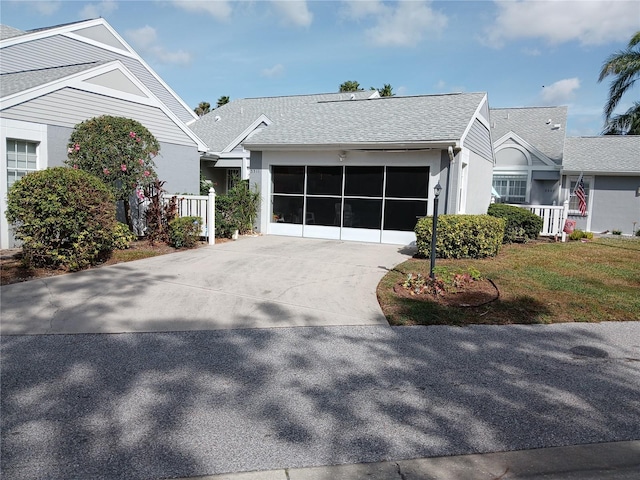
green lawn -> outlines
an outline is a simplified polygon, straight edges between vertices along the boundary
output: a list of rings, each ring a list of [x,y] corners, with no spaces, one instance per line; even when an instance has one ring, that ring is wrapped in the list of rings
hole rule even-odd
[[[623,239],[602,238],[584,242],[559,243],[542,241],[526,244],[504,245],[497,257],[485,259],[437,260],[437,267],[446,266],[452,270],[474,268],[480,271],[483,277],[492,280],[499,289],[500,299],[480,307],[446,307],[435,302],[401,298],[393,292],[393,286],[404,280],[409,273],[429,275],[429,260],[412,259],[399,265],[385,276],[378,286],[377,295],[384,313],[391,325],[444,324],[448,325],[489,324],[621,321],[640,320],[640,238]]]

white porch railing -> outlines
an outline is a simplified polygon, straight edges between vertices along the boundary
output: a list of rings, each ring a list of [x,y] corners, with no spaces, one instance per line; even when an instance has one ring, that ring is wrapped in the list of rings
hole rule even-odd
[[[566,221],[568,217],[569,205],[569,201],[567,200],[560,206],[534,205],[513,205],[515,206],[526,209],[539,216],[543,219],[543,226],[539,236],[551,236],[556,237],[561,236],[563,242],[566,242],[566,234],[563,230]]]
[[[163,204],[167,204],[171,198],[176,198],[176,204],[178,212],[178,217],[195,216],[202,218],[201,236],[208,238],[208,243],[212,246],[215,242],[215,190],[211,187],[207,196],[185,195],[163,194]]]

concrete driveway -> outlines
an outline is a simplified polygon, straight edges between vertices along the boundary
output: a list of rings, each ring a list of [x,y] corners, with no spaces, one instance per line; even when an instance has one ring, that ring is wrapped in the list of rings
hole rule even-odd
[[[146,332],[305,326],[369,325],[387,325],[375,295],[376,285],[387,270],[410,257],[414,251],[397,246],[272,236],[242,237],[239,241],[66,275],[1,287],[1,334],[97,333]]]

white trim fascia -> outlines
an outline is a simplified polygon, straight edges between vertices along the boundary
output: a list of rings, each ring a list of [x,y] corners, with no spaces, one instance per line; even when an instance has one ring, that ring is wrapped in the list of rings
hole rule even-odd
[[[227,153],[231,151],[235,148],[252,132],[262,123],[266,123],[267,126],[273,122],[264,114],[262,114],[229,143],[220,153]]]
[[[564,169],[560,171],[562,175],[579,175],[582,173],[586,176],[635,176],[640,177],[640,171],[617,171],[613,172],[609,171],[578,170],[572,170]]]
[[[378,90],[376,90],[366,99],[370,99],[381,98],[381,97]]]
[[[90,44],[115,53],[122,54],[139,61],[178,102],[190,113],[195,121],[199,118],[197,115],[162,79],[122,37],[114,30],[108,22],[102,18],[79,22],[25,34],[10,38],[0,41],[0,49],[6,47],[26,42],[54,36],[59,34],[85,43]],[[74,33],[74,31],[100,25],[104,26],[127,50],[117,49],[111,46]]]
[[[391,150],[396,151],[445,150],[450,146],[456,149],[460,150],[460,145],[458,140],[442,140],[438,141],[405,142],[355,143],[325,144],[243,144],[247,150],[260,151],[269,151],[292,150],[305,151],[328,150],[360,150],[387,151]]]
[[[502,145],[508,140],[513,140],[523,147],[527,149],[531,153],[538,157],[542,162],[549,166],[559,166],[559,165],[535,147],[525,140],[523,139],[513,131],[509,131],[493,143],[493,150],[496,152],[503,148],[508,148],[510,144]]]
[[[125,100],[130,102],[154,107],[160,109],[166,116],[196,144],[199,151],[204,152],[208,150],[207,145],[191,130],[145,85],[117,59],[108,63],[99,65],[93,68],[88,69],[27,90],[10,95],[2,99],[2,110],[54,92],[66,88],[71,88]],[[95,84],[89,83],[85,81],[97,76],[117,69],[122,73],[138,88],[145,94],[147,98]]]

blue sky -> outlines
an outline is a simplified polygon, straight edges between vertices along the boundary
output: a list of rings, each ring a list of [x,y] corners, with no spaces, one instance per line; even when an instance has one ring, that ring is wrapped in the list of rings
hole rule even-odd
[[[401,2],[363,1],[102,1],[96,2],[51,0],[46,2],[1,0],[0,9],[1,23],[25,30],[103,16],[185,101],[194,108],[201,100],[214,104],[221,94],[236,98],[334,92],[346,80],[356,80],[366,89],[390,83],[397,94],[412,95],[455,92],[488,92],[491,107],[569,105],[568,135],[597,135],[602,128],[602,111],[609,83],[597,84],[598,71],[607,55],[624,48],[634,32],[640,29],[640,3],[636,1],[461,1],[431,2],[414,0]],[[629,107],[639,96],[639,86],[622,100],[621,110]]]

